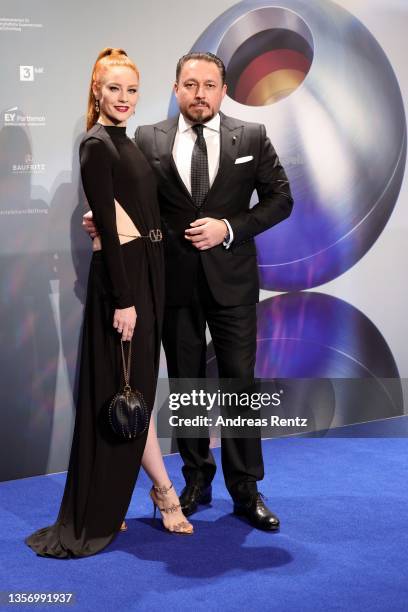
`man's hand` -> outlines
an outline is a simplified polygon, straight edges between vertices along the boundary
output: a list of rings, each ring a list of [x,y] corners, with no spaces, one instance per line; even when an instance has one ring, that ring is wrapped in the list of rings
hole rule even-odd
[[[190,228],[185,230],[185,238],[191,242],[193,246],[200,250],[205,250],[221,244],[224,240],[228,232],[227,226],[223,220],[216,219],[207,217],[207,218],[198,219],[190,224]]]
[[[84,229],[89,235],[92,239],[96,237],[99,234],[95,225],[94,224],[93,219],[93,215],[92,211],[88,211],[87,213],[83,215],[82,220],[82,225]]]

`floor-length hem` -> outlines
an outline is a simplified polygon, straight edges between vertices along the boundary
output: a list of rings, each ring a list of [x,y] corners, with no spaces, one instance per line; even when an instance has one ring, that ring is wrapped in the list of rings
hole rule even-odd
[[[36,531],[24,540],[39,556],[62,558],[90,556],[106,548],[117,535],[130,503],[140,467],[148,431],[139,438],[125,442],[118,439],[109,427],[107,411],[111,399],[123,386],[120,335],[113,327],[113,317],[119,294],[136,307],[137,319],[132,341],[130,385],[142,392],[148,406],[152,411],[156,389],[164,292],[162,242],[153,243],[147,238],[134,239],[122,245],[109,238],[117,232],[116,224],[107,235],[102,232],[102,250],[93,253],[89,274],[82,340],[78,396],[74,431],[67,477],[59,514],[54,524]],[[85,192],[95,214],[114,223],[114,215],[106,214],[116,198],[144,237],[148,237],[150,231],[160,227],[160,220],[154,175],[142,153],[127,136],[124,128],[96,125],[87,134],[81,144],[81,169]]]

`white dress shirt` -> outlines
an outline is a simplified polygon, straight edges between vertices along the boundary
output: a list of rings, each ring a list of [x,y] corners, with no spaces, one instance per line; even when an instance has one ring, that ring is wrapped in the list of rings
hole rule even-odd
[[[180,112],[178,126],[172,152],[174,161],[180,177],[191,195],[191,161],[193,150],[197,135],[191,127],[196,124],[188,120]],[[211,187],[217,174],[219,168],[220,154],[220,115],[217,113],[212,119],[203,124],[203,135],[205,139],[207,150],[209,177],[210,188]],[[227,249],[232,242],[233,238],[232,228],[226,219],[221,219],[227,224],[229,235],[229,240],[223,243]]]

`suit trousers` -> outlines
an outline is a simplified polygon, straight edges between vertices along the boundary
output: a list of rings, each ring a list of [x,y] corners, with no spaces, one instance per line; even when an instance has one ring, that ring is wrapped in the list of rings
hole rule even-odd
[[[163,344],[167,361],[168,374],[170,378],[206,378],[206,355],[207,345],[205,332],[207,323],[212,339],[220,378],[253,379],[256,355],[256,304],[227,307],[221,305],[214,300],[203,269],[200,264],[190,304],[181,306],[168,306],[165,310],[163,332]],[[264,469],[260,436],[248,438],[221,437],[221,455],[223,472],[227,488],[234,501],[243,500],[257,491],[256,482],[264,477]],[[182,470],[187,483],[197,483],[203,486],[209,485],[214,477],[216,466],[210,447],[209,436],[197,438],[177,438],[179,450],[184,463]]]

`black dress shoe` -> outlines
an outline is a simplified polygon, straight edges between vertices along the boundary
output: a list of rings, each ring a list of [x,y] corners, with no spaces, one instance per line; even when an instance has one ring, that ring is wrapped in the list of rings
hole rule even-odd
[[[211,484],[205,487],[195,483],[191,483],[186,485],[182,491],[180,497],[181,508],[185,516],[189,516],[197,510],[199,504],[209,504],[212,499],[212,489]]]
[[[270,511],[263,501],[263,496],[261,493],[257,492],[245,501],[234,501],[234,514],[246,517],[251,525],[258,529],[269,531],[274,531],[279,530],[280,522],[277,516]]]

